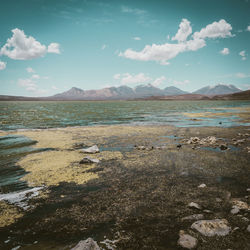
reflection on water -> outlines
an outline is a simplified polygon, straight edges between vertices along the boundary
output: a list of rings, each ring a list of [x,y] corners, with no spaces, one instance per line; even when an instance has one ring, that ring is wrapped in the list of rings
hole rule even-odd
[[[219,122],[222,122],[222,126],[228,127],[234,125],[240,125],[235,120],[238,116],[213,118],[203,118],[196,121],[182,115],[182,113],[189,112],[232,112],[233,110],[223,108],[245,107],[250,105],[249,101],[105,101],[86,101],[82,102],[0,102],[0,130],[22,129],[37,128],[50,128],[72,126],[85,126],[98,125],[121,124],[168,124],[178,126],[219,126]]]

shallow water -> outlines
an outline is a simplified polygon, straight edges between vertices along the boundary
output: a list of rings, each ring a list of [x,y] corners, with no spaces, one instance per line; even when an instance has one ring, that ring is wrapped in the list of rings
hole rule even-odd
[[[74,102],[0,102],[0,130],[30,129],[39,128],[52,128],[72,126],[88,126],[99,125],[122,124],[160,124],[180,126],[218,126],[221,121],[223,127],[229,127],[235,125],[239,125],[237,116],[213,118],[207,118],[196,120],[192,120],[182,114],[188,112],[217,112],[221,113],[232,112],[237,112],[237,110],[232,110],[229,108],[242,107],[250,107],[250,101],[94,101],[76,101]]]

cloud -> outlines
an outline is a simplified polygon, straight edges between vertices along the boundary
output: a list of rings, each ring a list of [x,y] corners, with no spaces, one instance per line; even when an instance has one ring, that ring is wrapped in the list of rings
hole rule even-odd
[[[2,61],[0,61],[0,70],[4,70],[6,67],[6,63]]]
[[[161,77],[155,79],[152,83],[153,86],[157,87],[161,85],[166,79],[166,77],[165,76],[161,76]]]
[[[51,43],[48,48],[48,51],[46,46],[41,44],[41,43],[31,36],[27,37],[24,31],[17,28],[16,28],[12,30],[13,34],[11,38],[7,39],[7,40],[6,44],[2,47],[0,51],[0,55],[4,55],[12,59],[17,60],[28,60],[36,58],[43,57],[47,52],[52,53],[60,53],[59,50],[59,45],[56,43]]]
[[[190,83],[190,81],[188,80],[180,81],[174,80],[171,82],[175,85],[185,85]]]
[[[26,70],[28,73],[35,73],[35,72],[31,67],[27,67]]]
[[[103,50],[107,47],[106,43],[105,45],[104,43],[101,48]]]
[[[37,74],[33,74],[31,78],[34,79],[40,79],[40,76]]]
[[[147,45],[140,51],[136,51],[130,48],[124,51],[119,53],[119,56],[134,60],[145,61],[155,61],[163,65],[168,65],[169,63],[168,61],[176,57],[178,54],[189,51],[196,51],[206,46],[205,38],[224,38],[232,36],[231,32],[232,28],[231,25],[224,20],[223,19],[218,22],[213,23],[208,25],[199,32],[195,32],[192,39],[186,40],[192,31],[190,23],[187,19],[183,19],[180,25],[177,34],[171,39],[179,41],[177,43],[173,43],[157,44]]]
[[[232,36],[231,32],[232,28],[231,24],[227,23],[224,19],[222,19],[218,22],[213,22],[213,23],[208,25],[204,28],[202,28],[199,32],[195,32],[193,36],[195,40],[196,39],[217,38],[221,38],[232,37]]]
[[[189,21],[186,19],[182,19],[182,21],[179,26],[179,30],[178,31],[174,37],[172,37],[172,40],[177,40],[178,42],[182,42],[186,41],[187,37],[192,33],[192,28]]]
[[[50,87],[54,90],[58,90],[59,89],[55,86]]]
[[[147,11],[141,9],[126,7],[128,6],[122,6],[121,8],[121,12],[125,13],[129,13],[137,15],[143,15],[147,13]]]
[[[250,76],[250,75],[247,75],[243,73],[240,72],[236,74],[236,77],[241,78],[249,78]]]
[[[133,39],[137,41],[141,40],[141,38],[139,37],[133,37]]]
[[[57,43],[51,43],[48,47],[48,48],[47,52],[50,53],[60,54],[61,53],[60,50],[60,45]]]
[[[250,25],[249,25],[246,30],[250,32]]]
[[[240,53],[239,51],[239,55],[240,55],[242,60],[246,60],[246,52],[245,51],[241,51]]]
[[[225,48],[219,52],[223,55],[228,55],[230,53],[228,48]]]
[[[32,92],[36,90],[37,89],[37,85],[32,79],[28,78],[29,79],[18,79],[18,85],[25,88],[27,91],[31,91]]]
[[[123,73],[125,74],[117,74],[113,76],[113,78],[118,80],[119,79],[122,85],[123,83],[123,85],[130,84],[135,84],[148,82],[152,79],[151,78],[147,76],[143,73],[140,73],[136,75],[132,75],[128,73]]]

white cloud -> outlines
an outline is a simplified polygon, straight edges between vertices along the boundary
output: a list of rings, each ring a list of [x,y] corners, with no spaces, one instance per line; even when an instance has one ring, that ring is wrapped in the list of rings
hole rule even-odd
[[[246,30],[249,31],[250,31],[250,25],[249,25]]]
[[[231,24],[227,23],[224,19],[222,19],[218,22],[213,22],[213,23],[208,25],[204,28],[202,28],[199,32],[195,32],[193,36],[195,40],[199,38],[201,39],[212,38],[223,38],[230,37],[232,36],[231,32],[232,28]]]
[[[25,88],[27,91],[35,91],[37,89],[37,85],[33,80],[28,78],[29,79],[18,79],[18,85]]]
[[[48,48],[47,52],[50,53],[60,54],[61,53],[60,50],[60,45],[57,43],[51,43],[48,47]]]
[[[240,54],[238,55],[240,55],[242,60],[246,60],[246,51],[242,51],[238,53]]]
[[[206,46],[205,38],[223,38],[227,37],[232,36],[231,32],[232,28],[231,25],[224,20],[223,19],[218,22],[213,23],[208,25],[199,32],[194,32],[193,39],[187,40],[186,39],[192,32],[189,20],[183,19],[180,25],[178,32],[172,40],[177,40],[179,43],[173,43],[157,44],[147,45],[140,51],[135,51],[130,48],[124,51],[119,53],[119,56],[134,60],[145,61],[154,61],[158,62],[163,65],[169,64],[168,60],[175,58],[178,54],[189,51],[196,51]]]
[[[187,37],[192,33],[192,28],[189,21],[186,19],[182,19],[182,21],[179,26],[179,30],[178,31],[174,37],[172,37],[172,40],[177,40],[178,42],[182,42],[186,41]]]
[[[116,74],[112,77],[116,80],[120,79],[121,75],[122,74]]]
[[[250,76],[250,75],[248,75],[244,73],[239,72],[239,73],[236,74],[236,77],[241,78],[249,78]]]
[[[138,52],[131,49],[127,49],[124,53],[120,53],[119,56],[122,56],[130,59],[144,61],[156,61],[163,65],[165,65],[169,64],[168,60],[174,58],[180,53],[187,51],[194,51],[199,49],[205,46],[206,45],[205,41],[201,39],[196,39],[198,40],[190,40],[184,43],[172,44],[168,43],[160,45],[154,44],[150,45],[146,45],[143,50]]]
[[[133,39],[138,41],[142,39],[139,37],[133,37]]]
[[[6,63],[2,61],[0,61],[0,70],[4,70],[6,67]]]
[[[228,55],[230,53],[228,48],[225,48],[219,52],[223,55]]]
[[[174,80],[171,82],[175,85],[185,85],[190,83],[190,81],[188,80],[180,81]]]
[[[122,6],[121,9],[122,12],[125,13],[129,13],[137,15],[143,15],[147,13],[147,11],[141,9],[126,7],[128,6]]]
[[[128,73],[125,73],[120,76],[120,80],[121,84],[125,84],[124,85],[128,84],[132,84],[145,83],[150,81],[151,79],[151,78],[147,76],[143,73],[140,73],[136,75],[132,75]]]
[[[11,38],[7,39],[7,41],[5,45],[1,48],[0,55],[4,55],[7,56],[12,59],[17,60],[27,60],[42,57],[48,52],[51,53],[60,53],[59,50],[59,45],[56,43],[52,43],[48,46],[48,51],[45,45],[43,45],[34,38],[31,36],[27,37],[24,31],[17,28],[16,28],[12,30],[13,34]]]
[[[35,72],[31,67],[27,67],[26,70],[28,73],[35,73]]]
[[[166,79],[166,77],[165,76],[161,76],[161,77],[155,79],[152,83],[153,86],[157,87],[161,85]]]
[[[54,90],[58,90],[59,89],[55,86],[50,87]]]
[[[31,78],[34,79],[40,79],[40,76],[37,74],[33,74]]]

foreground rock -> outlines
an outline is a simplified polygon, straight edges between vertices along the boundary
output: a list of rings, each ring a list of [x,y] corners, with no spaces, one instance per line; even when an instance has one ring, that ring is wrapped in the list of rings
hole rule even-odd
[[[94,159],[90,157],[86,156],[88,157],[85,157],[78,163],[83,164],[88,164],[95,163],[99,163],[101,162],[97,159]]]
[[[82,149],[82,152],[87,153],[93,154],[97,153],[101,152],[100,151],[97,145],[94,145],[94,146],[84,149]]]
[[[198,204],[194,202],[192,202],[188,204],[189,209],[190,208],[194,208],[200,210],[201,208],[202,207]]]
[[[182,221],[189,220],[201,220],[205,217],[204,216],[203,214],[195,214],[188,216],[184,217],[181,219]]]
[[[223,236],[228,235],[231,230],[231,229],[228,225],[228,221],[225,219],[215,219],[213,220],[201,220],[194,222],[191,226],[191,228],[196,230],[202,234],[202,235],[211,237],[214,236]]]
[[[70,250],[100,250],[100,248],[96,242],[91,238],[88,238],[88,239],[81,241],[73,248]]]
[[[199,188],[203,188],[207,187],[206,184],[202,183],[204,184],[201,184],[197,187]]]
[[[182,246],[183,248],[192,249],[196,247],[197,245],[197,239],[188,234],[185,234],[184,231],[181,230],[179,236],[180,236],[178,241],[178,245]]]

